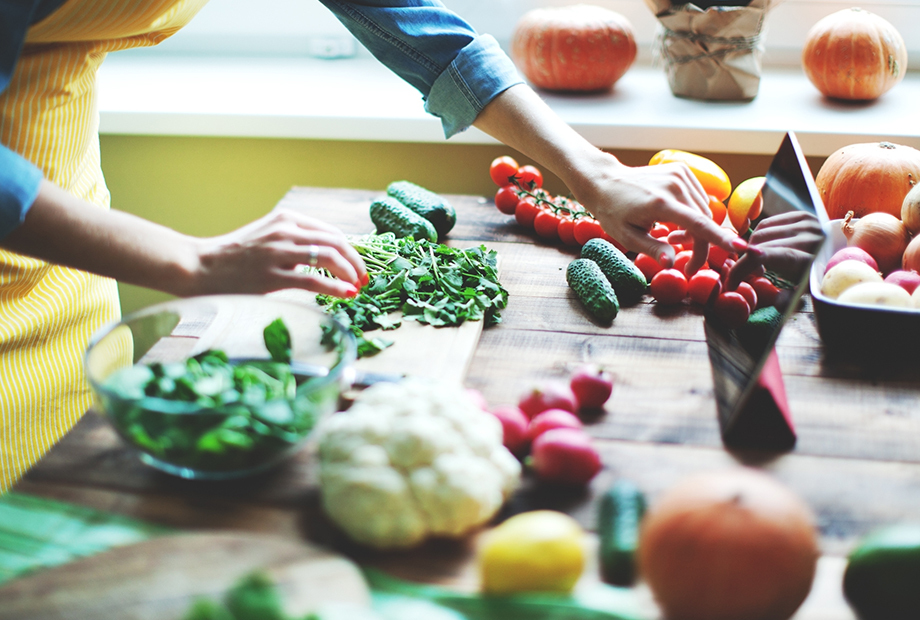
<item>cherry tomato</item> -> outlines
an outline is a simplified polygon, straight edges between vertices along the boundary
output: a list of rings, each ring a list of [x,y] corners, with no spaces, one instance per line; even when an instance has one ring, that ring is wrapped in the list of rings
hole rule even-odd
[[[576,241],[579,245],[583,245],[592,238],[603,237],[604,232],[599,222],[592,217],[585,216],[579,219],[575,222],[574,230],[574,234]]]
[[[663,269],[659,262],[647,254],[639,253],[634,260],[634,263],[645,276],[647,281],[651,281],[652,277]]]
[[[570,216],[565,216],[560,219],[557,229],[557,233],[561,241],[566,245],[578,245],[574,233],[575,220]]]
[[[702,269],[691,277],[688,283],[688,295],[692,302],[702,305],[706,305],[711,297],[714,291],[721,292],[721,287],[720,276],[716,271],[709,269]]]
[[[661,223],[655,223],[651,230],[649,231],[649,235],[655,238],[659,238],[666,237],[670,233],[670,229],[665,225]]]
[[[737,286],[736,291],[742,295],[748,303],[750,309],[752,310],[758,307],[758,299],[754,288],[747,282],[742,282]]]
[[[693,254],[692,250],[682,250],[676,254],[673,265],[674,268],[679,270],[689,277],[691,274],[687,274],[686,267]],[[709,265],[705,262],[701,269],[708,269]]]
[[[669,233],[666,240],[677,252],[681,252],[692,248],[686,246],[676,239],[684,237],[685,233],[678,229]]]
[[[528,228],[532,228],[536,216],[540,210],[540,209],[535,203],[534,199],[526,196],[517,203],[514,214],[516,221],[523,226]]]
[[[710,268],[716,271],[721,272],[726,259],[733,254],[715,245],[710,245],[708,255],[707,262]]]
[[[730,329],[735,329],[745,324],[750,314],[750,307],[747,301],[740,293],[733,291],[721,293],[716,299],[713,305],[713,312],[716,319]]]
[[[543,183],[543,176],[541,171],[537,168],[531,165],[523,165],[517,171],[518,182],[526,189],[541,188]]]
[[[495,204],[499,211],[512,216],[520,199],[517,192],[517,188],[512,185],[505,185],[498,190],[495,196]]]
[[[686,297],[688,290],[688,282],[686,277],[683,272],[673,268],[669,269],[664,269],[654,275],[650,283],[650,293],[659,303],[666,304],[675,304],[680,302]]]
[[[764,307],[774,305],[778,296],[779,290],[767,277],[759,276],[752,279],[750,283],[757,295],[758,303],[758,307]]]
[[[541,209],[535,216],[533,223],[534,229],[538,236],[547,239],[558,239],[558,231],[559,219],[557,215],[548,209]]]
[[[519,167],[516,161],[509,156],[502,156],[493,160],[490,166],[490,176],[494,183],[500,187],[507,185],[512,183],[512,178],[517,174]]]

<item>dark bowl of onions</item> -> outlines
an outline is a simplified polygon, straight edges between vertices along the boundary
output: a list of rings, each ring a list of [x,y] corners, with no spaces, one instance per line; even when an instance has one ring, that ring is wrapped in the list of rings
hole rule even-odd
[[[905,264],[903,257],[914,252],[920,257],[920,242],[911,245],[909,234],[882,218],[872,217],[867,221],[849,220],[832,220],[825,225],[826,241],[813,263],[810,275],[810,288],[817,330],[830,356],[852,360],[890,361],[898,364],[918,358],[916,353],[920,349],[920,278],[915,269],[905,268],[912,266],[910,257]],[[893,260],[893,253],[900,253],[902,260]]]

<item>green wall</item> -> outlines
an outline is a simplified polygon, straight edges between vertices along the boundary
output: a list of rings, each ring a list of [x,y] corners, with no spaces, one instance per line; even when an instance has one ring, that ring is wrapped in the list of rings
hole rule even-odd
[[[509,153],[522,163],[534,163],[507,147],[456,144],[386,143],[379,142],[104,135],[101,140],[103,170],[112,196],[113,208],[133,213],[192,235],[210,236],[228,232],[270,211],[292,186],[344,187],[380,190],[393,180],[406,178],[437,192],[491,196],[496,190],[487,173],[492,158]],[[703,153],[724,167],[734,182],[764,174],[771,158],[765,156],[723,155]],[[129,285],[120,285],[123,311],[128,312],[169,298],[163,293]],[[646,151],[618,151],[614,152],[626,165],[645,165],[653,153]],[[568,193],[558,178],[548,175],[544,186],[553,193]]]

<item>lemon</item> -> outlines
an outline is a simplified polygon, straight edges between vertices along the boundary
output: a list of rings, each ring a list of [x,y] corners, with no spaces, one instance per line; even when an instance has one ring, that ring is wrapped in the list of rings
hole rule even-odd
[[[766,178],[761,176],[751,178],[741,182],[734,190],[729,198],[727,206],[727,214],[732,225],[739,234],[745,233],[750,226],[750,221],[759,216],[762,208],[762,196],[761,192]]]
[[[487,533],[478,548],[478,562],[483,593],[500,595],[524,592],[549,592],[566,593],[571,591],[583,572],[585,561],[585,533],[579,523],[565,513],[549,510],[538,510],[518,514],[510,518]]]

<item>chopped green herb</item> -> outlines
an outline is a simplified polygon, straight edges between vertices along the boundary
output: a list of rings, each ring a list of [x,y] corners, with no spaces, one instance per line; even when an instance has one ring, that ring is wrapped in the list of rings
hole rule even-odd
[[[440,327],[461,325],[464,321],[484,320],[487,326],[501,322],[500,310],[507,305],[508,293],[500,283],[497,274],[497,253],[482,246],[466,249],[456,249],[424,239],[416,240],[411,237],[398,238],[391,233],[353,238],[351,242],[364,259],[371,281],[352,299],[342,299],[319,294],[316,301],[329,313],[350,329],[357,339],[359,357],[374,355],[393,343],[382,338],[369,337],[366,332],[399,328],[402,318]],[[325,331],[324,340],[331,341],[337,336],[331,329]]]

